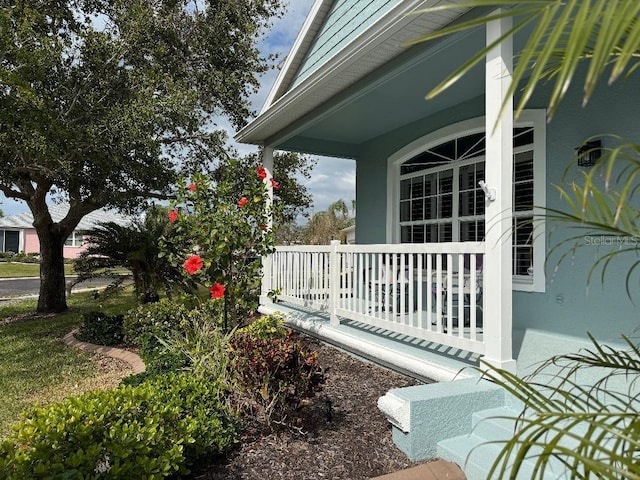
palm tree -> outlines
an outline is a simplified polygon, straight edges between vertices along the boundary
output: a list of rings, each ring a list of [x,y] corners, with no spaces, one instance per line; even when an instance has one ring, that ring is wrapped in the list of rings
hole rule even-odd
[[[624,350],[605,347],[592,338],[593,348],[580,354],[563,355],[552,358],[531,375],[523,379],[504,371],[489,368],[484,375],[501,385],[524,403],[524,410],[518,418],[513,438],[507,441],[491,472],[496,478],[515,478],[525,458],[535,457],[535,478],[547,478],[551,457],[563,463],[575,478],[640,479],[640,400],[637,395],[637,382],[640,377],[640,347],[627,337]],[[460,22],[442,30],[415,40],[412,44],[434,39],[507,17],[513,17],[513,27],[496,43],[528,26],[532,32],[515,62],[512,84],[505,100],[519,90],[520,98],[515,110],[516,117],[524,109],[536,88],[542,83],[553,85],[548,107],[549,119],[553,116],[571,84],[576,82],[578,69],[585,68],[583,102],[587,103],[594,94],[596,86],[605,79],[611,84],[635,73],[640,55],[640,0],[470,0],[456,4],[435,8],[428,11],[474,7],[499,8],[485,17]],[[580,182],[557,188],[568,206],[567,211],[547,210],[544,216],[575,229],[577,233],[553,248],[570,247],[564,259],[581,246],[585,234],[610,234],[640,240],[640,211],[630,202],[637,189],[640,170],[640,146],[615,137],[616,143]],[[427,95],[429,99],[445,90],[485,58],[493,43],[473,57]],[[602,256],[591,269],[589,280],[597,272],[601,272],[602,278],[613,257],[631,251],[637,252],[637,243],[630,241],[623,249]],[[587,369],[600,369],[601,380],[585,388],[577,379]],[[640,261],[636,260],[630,265],[627,277],[627,290],[631,296],[630,280]],[[613,382],[622,377],[621,387],[610,388]],[[549,374],[556,381],[549,383]]]
[[[351,225],[353,221],[345,202],[340,199],[330,205],[326,211],[322,211],[314,214],[308,224],[305,228],[303,233],[304,243],[314,245],[328,244],[332,240],[342,239],[340,230]]]
[[[162,288],[170,294],[172,286],[181,285],[181,275],[179,269],[170,263],[161,253],[160,240],[167,232],[169,225],[166,208],[152,207],[145,214],[144,219],[135,221],[129,225],[123,225],[113,222],[103,224],[84,233],[88,238],[89,246],[76,261],[75,270],[79,272],[78,282],[97,276],[110,276],[115,278],[114,285],[120,284],[122,277],[114,274],[118,269],[125,268],[131,272],[136,293],[142,303],[157,301]]]

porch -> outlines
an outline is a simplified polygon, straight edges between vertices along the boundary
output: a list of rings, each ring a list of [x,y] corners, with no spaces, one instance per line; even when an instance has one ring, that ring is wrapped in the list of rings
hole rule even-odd
[[[264,262],[263,293],[260,307],[262,312],[280,311],[288,315],[288,322],[294,327],[377,362],[426,380],[446,381],[471,375],[466,367],[478,365],[480,357],[495,361],[510,356],[511,351],[499,351],[503,341],[493,342],[487,340],[506,334],[511,343],[511,325],[491,314],[486,302],[488,290],[496,287],[487,281],[484,242],[418,244],[343,245],[335,241],[326,246],[281,246]]]

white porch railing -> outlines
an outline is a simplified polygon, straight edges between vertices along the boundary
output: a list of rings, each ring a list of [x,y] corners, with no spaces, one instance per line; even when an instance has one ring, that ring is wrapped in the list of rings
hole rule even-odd
[[[333,324],[339,322],[339,318],[348,319],[432,342],[485,355],[484,287],[482,268],[485,248],[484,243],[396,244],[372,245],[341,245],[337,241],[328,246],[297,246],[279,247],[266,261],[264,289],[277,291],[277,298],[288,303],[329,312]]]

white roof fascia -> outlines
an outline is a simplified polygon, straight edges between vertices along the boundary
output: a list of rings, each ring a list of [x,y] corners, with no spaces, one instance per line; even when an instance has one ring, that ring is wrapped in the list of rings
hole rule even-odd
[[[323,24],[327,14],[335,0],[316,0],[309,13],[289,53],[286,58],[285,62],[278,75],[276,81],[272,87],[260,112],[260,116],[269,108],[280,89],[289,85],[282,85],[288,79],[289,84],[295,75],[298,68],[311,47],[314,37]]]
[[[403,0],[358,37],[344,47],[310,76],[304,79],[300,83],[276,100],[256,118],[237,133],[235,138],[240,144],[253,134],[260,134],[262,140],[248,139],[252,143],[265,142],[279,131],[288,126],[308,111],[298,112],[293,111],[300,102],[317,94],[322,87],[331,86],[335,89],[344,89],[354,82],[342,74],[358,60],[365,57],[367,53],[379,46],[408,25],[419,19],[420,15],[407,15],[412,11],[435,6],[440,0]],[[405,50],[401,45],[395,45],[396,51],[389,58],[382,60],[370,70],[359,72],[363,76],[384,64]],[[276,118],[286,116],[288,112],[290,117],[285,126],[273,128],[273,123]],[[432,31],[445,26],[462,13],[453,14]],[[336,93],[332,91],[325,94],[326,98],[316,99],[317,107]],[[406,40],[418,37],[416,33],[411,33]],[[263,134],[257,133],[263,129]]]

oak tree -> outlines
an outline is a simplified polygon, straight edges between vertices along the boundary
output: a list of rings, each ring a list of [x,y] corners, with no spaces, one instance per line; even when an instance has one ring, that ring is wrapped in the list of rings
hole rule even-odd
[[[250,113],[247,97],[258,87],[257,75],[269,68],[268,59],[261,57],[256,44],[271,18],[281,13],[281,0],[31,0],[12,1],[0,0],[0,190],[8,197],[25,201],[32,213],[41,248],[41,285],[37,311],[54,312],[66,309],[63,262],[63,243],[85,214],[103,207],[134,210],[150,199],[169,196],[177,175],[200,171],[219,157],[227,137],[215,125],[217,116],[226,115],[234,126],[241,127]],[[61,221],[53,221],[46,202],[65,201],[71,205],[68,213]]]

